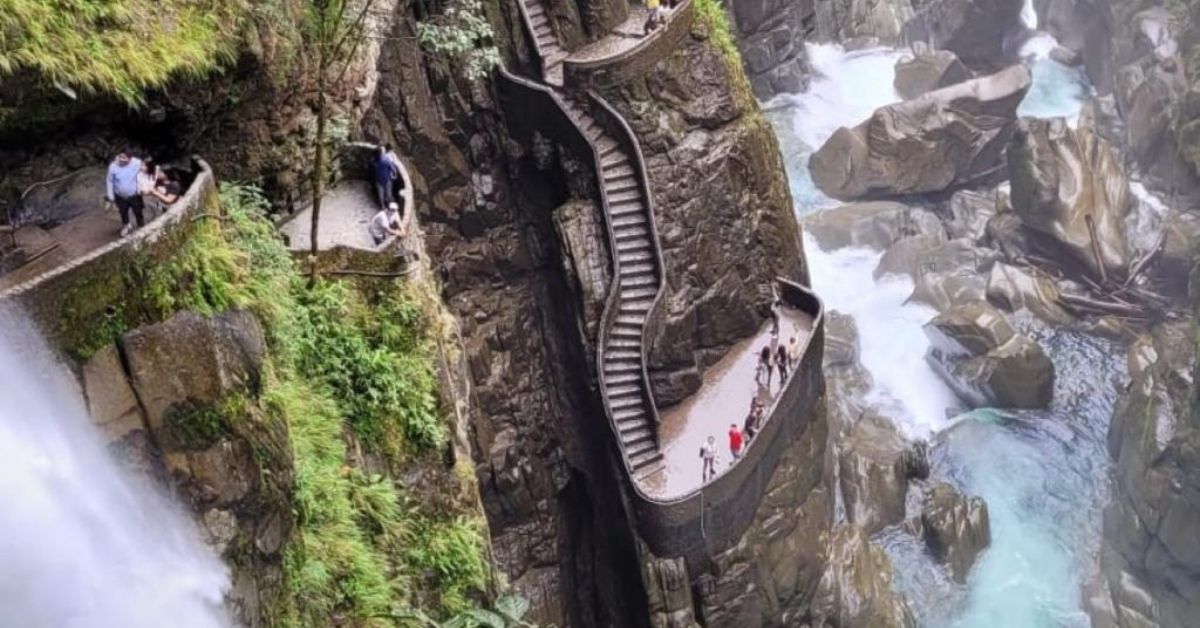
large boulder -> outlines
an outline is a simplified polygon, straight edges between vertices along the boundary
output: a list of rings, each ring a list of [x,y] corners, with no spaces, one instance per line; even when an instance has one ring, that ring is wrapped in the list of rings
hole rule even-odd
[[[908,628],[916,624],[905,599],[896,592],[893,583],[893,567],[886,551],[871,542],[869,537],[857,525],[841,525],[833,530],[829,543],[829,554],[812,606],[815,626],[837,626],[843,628]]]
[[[927,304],[940,312],[959,304],[978,301],[984,298],[986,286],[982,277],[973,270],[969,272],[958,272],[947,274],[928,273],[917,276],[914,282],[914,290],[908,301]]]
[[[1016,65],[995,74],[978,78],[932,92],[916,99],[886,106],[876,110],[870,118],[853,129],[841,128],[813,155],[809,165],[815,184],[827,195],[843,200],[892,197],[929,193],[959,187],[995,177],[1002,168],[1004,150],[1015,129],[1016,110],[1031,85],[1031,75],[1024,65]]]
[[[847,519],[871,536],[889,525],[902,522],[906,511],[906,496],[910,479],[927,477],[929,468],[924,445],[911,442],[901,435],[888,419],[867,411],[853,426],[845,438],[839,456],[838,476]]]
[[[1013,56],[1006,46],[1011,34],[1023,27],[1019,17],[1025,0],[933,0],[922,4],[920,11],[904,25],[904,38],[909,42],[922,41],[937,49],[950,51],[956,54],[967,67],[977,70],[991,70],[1001,66]]]
[[[926,357],[932,367],[964,402],[974,407],[1038,408],[1047,406],[1053,397],[1054,366],[1037,343],[1014,330],[1002,313],[985,302],[973,302],[955,306],[937,316],[923,327],[932,344]]]
[[[944,232],[939,218],[929,210],[889,201],[868,201],[848,204],[820,212],[807,218],[804,222],[805,231],[814,238],[822,249],[830,251],[849,246],[859,246],[880,250],[885,249],[900,239],[921,234],[938,234]]]
[[[141,408],[127,377],[115,345],[108,345],[97,352],[85,363],[82,370],[84,389],[90,417],[93,423],[98,426],[108,442],[117,441],[134,431],[145,428]]]
[[[1025,268],[1005,263],[999,262],[994,264],[987,280],[986,297],[989,302],[1009,312],[1026,310],[1040,319],[1053,324],[1066,324],[1074,322],[1074,317],[1059,304],[1059,290],[1054,281],[1044,275],[1036,274]]]
[[[912,57],[903,58],[896,63],[895,70],[894,87],[899,95],[906,100],[914,99],[929,92],[971,79],[971,74],[954,53],[946,50],[926,51],[924,46],[916,46]]]
[[[924,502],[920,517],[924,540],[935,558],[949,567],[953,578],[963,584],[976,558],[990,544],[990,526],[987,505],[981,498],[962,494],[950,484],[940,482],[925,490]]]
[[[1061,250],[1062,257],[1081,265],[1095,275],[1100,275],[1101,265],[1110,277],[1124,275],[1130,262],[1130,254],[1124,230],[1125,219],[1135,203],[1128,180],[1114,151],[1089,125],[1083,124],[1074,130],[1061,118],[1047,120],[1026,118],[1021,120],[1008,151],[1012,207],[1025,225],[1054,239]],[[1093,228],[1100,259],[1099,266],[1093,249]]]

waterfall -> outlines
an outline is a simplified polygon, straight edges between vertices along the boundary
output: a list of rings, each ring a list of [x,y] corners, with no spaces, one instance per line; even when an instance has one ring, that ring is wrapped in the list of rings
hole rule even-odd
[[[1034,0],[1025,0],[1020,16],[1021,22],[1030,30],[1038,30],[1039,18],[1034,4]]]
[[[229,577],[224,566],[198,539],[196,528],[146,481],[132,475],[115,463],[89,421],[79,386],[25,318],[9,311],[0,313],[0,537],[0,626],[19,628],[219,628],[229,625],[221,608]]]

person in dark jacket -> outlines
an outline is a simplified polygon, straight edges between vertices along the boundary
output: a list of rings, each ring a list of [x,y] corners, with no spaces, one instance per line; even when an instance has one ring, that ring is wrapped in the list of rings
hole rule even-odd
[[[782,343],[777,348],[775,361],[779,371],[781,388],[786,381],[788,373],[789,363],[787,349]]]
[[[393,187],[399,174],[395,161],[389,157],[385,149],[380,146],[373,164],[373,170],[375,187],[381,210],[386,210],[393,201]]]

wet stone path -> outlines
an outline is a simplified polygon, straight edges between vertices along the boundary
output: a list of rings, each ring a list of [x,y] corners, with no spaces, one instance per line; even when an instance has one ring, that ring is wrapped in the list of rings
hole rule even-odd
[[[377,249],[368,231],[368,225],[380,207],[371,185],[361,180],[345,180],[332,186],[323,198],[319,227],[320,249],[325,250],[334,246],[344,246],[367,250]],[[311,217],[311,205],[298,212],[279,228],[288,239],[290,249],[303,251],[310,249]]]
[[[568,62],[579,63],[586,63],[600,61],[623,54],[649,39],[645,34],[644,27],[650,11],[643,5],[639,4],[630,7],[629,16],[625,21],[615,27],[604,38],[584,46],[572,52],[567,59]],[[670,20],[674,18],[678,9],[669,9],[663,4],[663,22],[651,35],[663,32]]]
[[[642,481],[643,488],[651,495],[658,498],[681,497],[702,485],[702,462],[699,454],[701,446],[709,436],[714,437],[717,445],[716,471],[718,476],[729,468],[733,460],[729,447],[728,432],[732,423],[741,430],[749,413],[752,399],[757,396],[767,412],[781,389],[779,374],[775,371],[768,387],[758,385],[755,378],[759,354],[764,346],[786,345],[794,335],[803,346],[812,330],[812,317],[797,310],[782,306],[778,339],[773,338],[769,319],[756,335],[737,344],[705,372],[700,390],[679,404],[660,410],[660,431],[664,457],[664,469]]]

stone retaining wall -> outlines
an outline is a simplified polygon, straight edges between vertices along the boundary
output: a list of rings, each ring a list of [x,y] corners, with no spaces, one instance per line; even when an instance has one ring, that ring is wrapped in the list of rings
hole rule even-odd
[[[800,363],[768,411],[762,428],[748,446],[745,453],[717,478],[689,495],[674,500],[660,501],[646,495],[635,486],[634,491],[638,498],[635,507],[639,534],[653,553],[660,558],[686,558],[690,573],[700,573],[711,558],[736,544],[753,520],[763,495],[782,456],[809,425],[824,390],[822,367],[824,340],[823,304],[816,295],[800,284],[780,279],[781,296],[788,305],[809,314],[814,322]]]
[[[693,0],[684,0],[681,4],[671,11],[666,24],[631,48],[609,57],[597,60],[579,61],[565,60],[563,64],[564,84],[595,89],[615,86],[645,74],[657,63],[668,56],[690,32],[695,19],[695,10]]]
[[[193,183],[180,199],[165,213],[136,231],[28,281],[0,292],[0,304],[21,306],[39,326],[48,339],[57,346],[77,348],[79,343],[71,341],[98,328],[115,327],[139,314],[125,309],[143,300],[131,290],[143,288],[129,274],[149,264],[163,263],[173,255],[202,214],[218,212],[217,188],[212,172],[207,163],[197,157],[192,159],[196,172]]]

